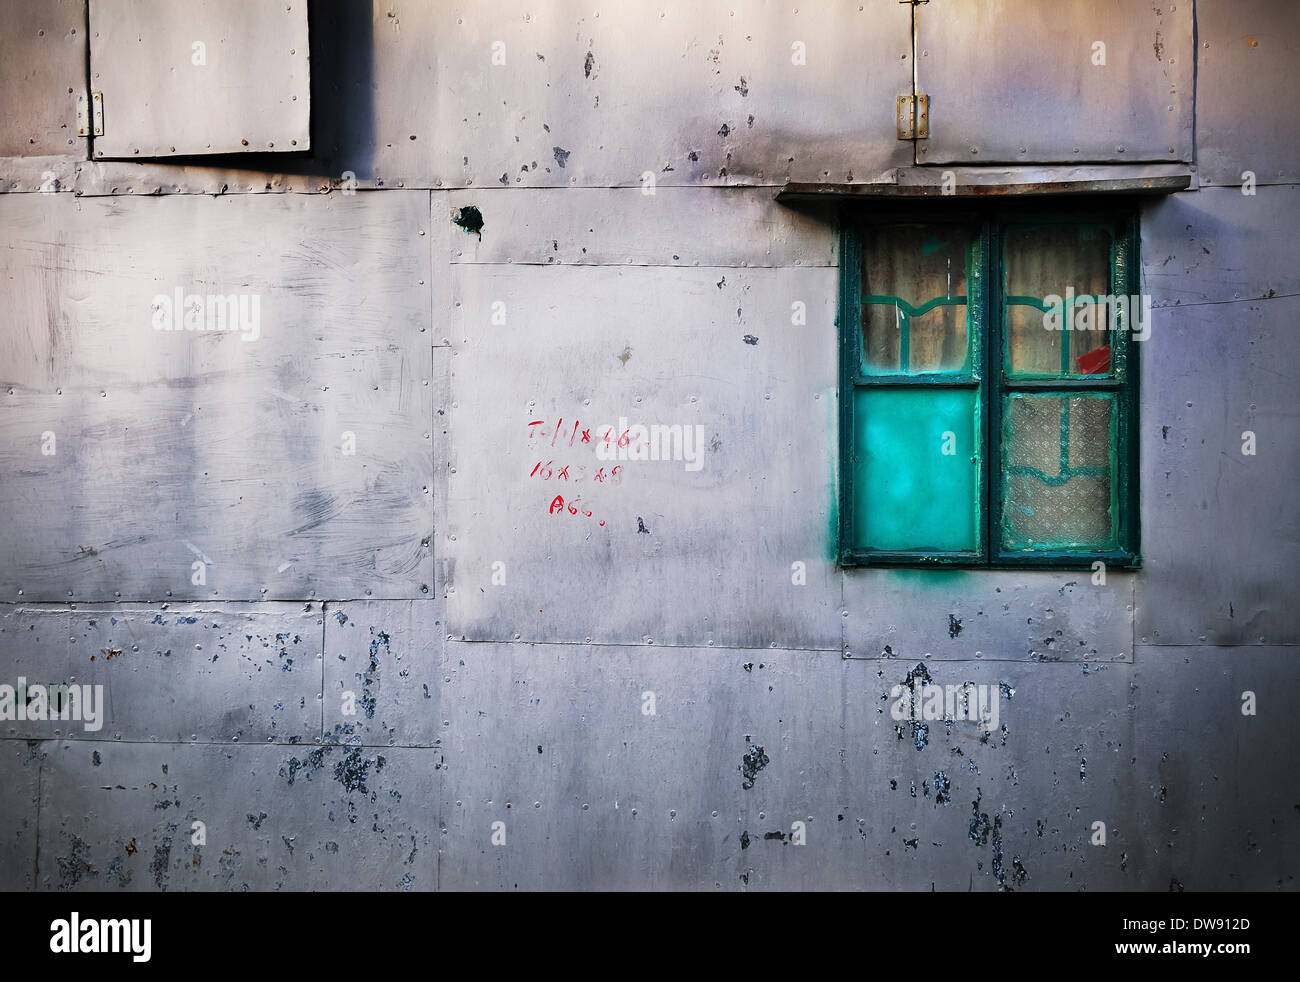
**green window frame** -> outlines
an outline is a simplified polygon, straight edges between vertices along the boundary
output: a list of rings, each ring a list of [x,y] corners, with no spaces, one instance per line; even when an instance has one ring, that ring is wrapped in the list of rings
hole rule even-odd
[[[841,565],[944,566],[986,568],[1140,567],[1138,487],[1138,328],[1150,330],[1141,308],[1137,209],[1093,201],[1082,207],[1047,206],[950,208],[936,201],[845,209],[841,214],[840,319],[840,445],[839,554]],[[1095,303],[1103,295],[1129,298],[1128,305]]]

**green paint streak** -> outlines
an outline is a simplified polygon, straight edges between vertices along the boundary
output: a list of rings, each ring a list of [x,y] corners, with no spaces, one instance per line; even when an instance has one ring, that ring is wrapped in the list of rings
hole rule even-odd
[[[969,571],[944,567],[913,568],[901,567],[890,567],[887,572],[889,576],[911,588],[918,589],[950,590],[963,584],[971,575]]]
[[[840,557],[839,546],[840,532],[839,523],[840,519],[839,504],[840,483],[839,478],[839,454],[828,454],[830,468],[829,495],[829,504],[825,529],[824,556],[830,562],[838,564]],[[826,445],[831,447],[838,446],[837,434],[838,428],[838,401],[835,387],[831,387],[826,390],[827,419],[826,426],[828,441]]]

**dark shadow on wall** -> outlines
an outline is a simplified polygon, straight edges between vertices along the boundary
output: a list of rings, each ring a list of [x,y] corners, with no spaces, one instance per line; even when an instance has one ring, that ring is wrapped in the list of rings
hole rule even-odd
[[[375,144],[373,95],[374,91],[374,16],[380,16],[380,9],[370,0],[309,0],[309,33],[311,49],[311,97],[312,159],[318,166],[309,173],[323,173],[340,182],[345,171],[351,171],[360,182],[373,179]]]
[[[311,149],[302,152],[214,154],[166,161],[187,166],[301,176],[319,176],[322,184],[342,185],[346,171],[362,182],[373,179],[375,148],[373,100],[374,23],[377,7],[369,0],[309,0],[308,17],[311,80]]]

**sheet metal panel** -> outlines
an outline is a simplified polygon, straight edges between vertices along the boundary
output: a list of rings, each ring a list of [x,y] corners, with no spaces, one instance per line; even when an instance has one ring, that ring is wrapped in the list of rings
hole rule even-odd
[[[36,4],[26,0],[0,0],[0,77],[0,157],[25,157],[62,155],[86,157],[85,143],[77,136],[76,108],[78,95],[86,92],[86,0],[48,0]]]
[[[1295,249],[1295,229],[1300,223],[1300,188],[1292,186],[1261,187],[1255,195],[1243,195],[1238,187],[1204,189],[1193,194],[1178,194],[1142,208],[1142,262],[1143,290],[1151,294],[1153,306],[1207,303],[1219,303],[1300,294],[1300,271],[1291,259]],[[1220,311],[1235,322],[1240,306]]]
[[[1197,163],[1203,183],[1241,186],[1245,171],[1251,171],[1257,184],[1300,182],[1300,5],[1274,0],[1198,0],[1196,5],[1199,48],[1197,55]]]
[[[191,0],[182,4],[161,0],[89,0],[91,38],[90,51],[91,90],[103,92],[104,134],[93,139],[95,159],[251,152],[292,152],[310,149],[310,89],[307,2],[268,3],[257,0]]]
[[[420,194],[79,200],[67,195],[10,195],[0,200],[0,236],[9,264],[9,301],[1,337],[0,501],[9,520],[0,531],[0,596],[15,600],[153,600],[420,597],[432,588],[432,502],[429,249],[425,235],[429,196]],[[260,299],[259,331],[187,331],[155,330],[155,308],[179,288],[187,296],[240,296]],[[355,437],[355,454],[345,453],[346,433]],[[195,563],[206,564],[201,584]]]
[[[977,163],[1192,161],[1194,4],[1187,2],[1156,6],[1120,0],[1061,0],[1048,4],[1008,0],[982,4],[938,0],[916,7],[918,91],[928,95],[930,138],[916,141],[918,163]],[[1093,46],[1103,44],[1105,64],[1093,63],[1103,50]]]
[[[4,605],[0,612],[0,682],[16,686],[20,676],[29,684],[92,686],[98,715],[92,720],[13,720],[0,722],[0,732],[10,738],[192,742],[203,741],[315,743],[321,735],[321,660],[322,616],[319,604],[124,605],[120,606]]]
[[[845,733],[840,712],[839,659],[832,653],[714,649],[452,643],[443,698],[451,765],[444,780],[442,885],[452,890],[547,889],[749,889],[844,882],[847,843],[854,857],[868,852],[836,817],[845,769],[868,770],[873,762],[836,749],[856,745],[856,734]],[[792,847],[763,837],[768,831],[789,834],[794,820],[806,822],[811,847]],[[853,862],[853,877],[865,886],[879,876],[879,865]],[[753,786],[745,790],[741,764],[749,759]],[[494,823],[500,822],[505,842],[493,844]]]
[[[1132,692],[1134,778],[1136,786],[1130,805],[1134,818],[1125,829],[1129,870],[1143,876],[1154,890],[1221,891],[1289,889],[1300,866],[1300,845],[1295,834],[1293,787],[1282,775],[1294,775],[1299,767],[1294,722],[1300,707],[1300,694],[1295,683],[1295,648],[1286,646],[1246,647],[1138,645]],[[1255,695],[1254,713],[1243,713],[1247,691]],[[1114,753],[1125,755],[1126,747],[1116,747]]]
[[[839,649],[839,585],[833,559],[836,436],[834,268],[753,269],[456,265],[454,271],[448,456],[440,463],[439,581],[448,602],[448,633],[473,639],[813,647]],[[656,460],[619,460],[617,427],[682,427]],[[613,460],[600,460],[595,451],[610,429]],[[649,438],[627,433],[625,451]],[[791,323],[801,303],[807,324]]]
[[[40,801],[41,849],[38,888],[44,891],[110,891],[431,890],[437,886],[437,811],[442,771],[427,765],[424,751],[353,747],[346,732],[317,747],[46,742]],[[205,844],[195,844],[195,822],[202,822]]]
[[[1300,297],[1280,297],[1270,300],[1176,306],[1157,309],[1143,355],[1142,512],[1144,567],[1137,584],[1137,633],[1140,643],[1245,645],[1298,643],[1300,634],[1293,584],[1300,562],[1300,518],[1293,504],[1300,475],[1300,419],[1295,400],[1300,341],[1294,326],[1300,313]],[[1243,455],[1247,430],[1255,434],[1255,455]]]
[[[365,601],[327,604],[325,619],[324,702],[324,731],[351,725],[354,734],[371,746],[417,746],[438,748],[444,731],[439,710],[445,630],[442,604],[433,598],[410,601]],[[440,756],[427,758],[440,763]]]

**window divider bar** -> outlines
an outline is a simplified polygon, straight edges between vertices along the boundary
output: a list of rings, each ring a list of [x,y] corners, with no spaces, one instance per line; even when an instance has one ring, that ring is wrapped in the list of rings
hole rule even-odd
[[[1000,501],[1002,469],[1001,408],[1004,386],[1003,373],[1004,343],[1003,262],[1000,230],[995,221],[987,220],[983,223],[982,232],[986,248],[985,267],[987,274],[983,311],[986,341],[984,346],[983,429],[983,442],[985,450],[982,508],[984,519],[984,555],[991,564],[999,554],[1001,521]]]

